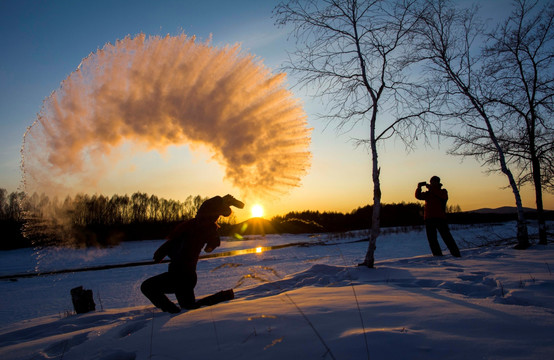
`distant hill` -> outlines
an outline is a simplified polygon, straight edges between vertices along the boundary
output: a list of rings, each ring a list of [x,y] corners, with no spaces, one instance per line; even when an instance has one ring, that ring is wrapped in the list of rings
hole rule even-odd
[[[277,232],[274,226],[271,221],[261,218],[257,217],[255,218],[251,218],[245,221],[230,227],[230,232],[234,234],[245,235],[255,235],[272,234]]]
[[[486,214],[513,214],[517,213],[517,208],[512,206],[503,206],[505,207],[493,208],[483,208],[475,210],[470,211],[466,211],[469,213]],[[524,209],[523,207],[524,212],[536,212],[536,209],[524,207]]]
[[[451,223],[466,224],[489,223],[496,222],[513,221],[517,219],[517,214],[516,207],[504,206],[506,207],[492,208],[485,208],[464,212],[448,214],[448,218]],[[537,213],[536,209],[530,208],[523,208],[526,220],[535,220],[537,217]],[[554,211],[550,210],[545,210],[543,214],[545,220],[554,221]]]
[[[324,232],[325,230],[322,226],[313,221],[297,219],[289,219],[282,221],[272,221],[257,217],[258,218],[252,218],[238,224],[232,226],[228,229],[229,234],[250,235],[258,235],[280,233],[298,234],[302,233],[315,233]]]

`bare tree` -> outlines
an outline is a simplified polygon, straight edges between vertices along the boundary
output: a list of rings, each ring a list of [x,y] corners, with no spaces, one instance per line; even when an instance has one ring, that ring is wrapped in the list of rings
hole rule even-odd
[[[155,195],[151,195],[148,202],[149,204],[148,208],[149,210],[149,220],[152,221],[157,221],[159,216],[160,202],[159,198]]]
[[[369,147],[371,155],[373,192],[373,203],[370,241],[363,265],[373,267],[376,242],[380,232],[381,195],[380,170],[378,159],[378,142],[397,134],[409,145],[410,139],[408,129],[416,126],[411,117],[401,118],[383,116],[388,107],[392,107],[399,90],[403,88],[405,72],[403,58],[406,54],[415,20],[408,16],[414,1],[372,0],[290,0],[279,4],[274,11],[278,26],[292,25],[292,36],[297,40],[297,47],[285,69],[298,76],[300,85],[315,86],[317,95],[329,105],[329,113],[325,117],[338,122],[337,129],[352,128],[361,122],[369,124],[369,138],[361,141]]]
[[[514,10],[504,23],[489,34],[490,43],[485,50],[485,55],[487,74],[491,87],[490,101],[500,107],[506,126],[502,142],[507,154],[511,157],[516,168],[520,170],[519,177],[519,184],[530,182],[534,185],[539,229],[539,243],[547,245],[547,237],[542,196],[543,183],[549,184],[552,180],[552,165],[554,150],[554,124],[552,119],[554,95],[554,3],[547,4],[539,8],[539,1],[513,0]]]
[[[7,193],[6,189],[0,188],[0,219],[6,219],[7,197]]]
[[[488,81],[486,64],[481,52],[484,39],[482,37],[484,29],[476,18],[478,8],[462,9],[456,8],[451,1],[445,0],[422,0],[425,13],[418,25],[417,54],[413,61],[423,61],[429,77],[425,94],[420,95],[433,110],[425,113],[426,118],[435,117],[442,121],[452,120],[453,127],[440,130],[442,134],[454,139],[454,144],[449,153],[458,155],[475,157],[485,165],[500,169],[506,176],[514,195],[518,215],[517,230],[518,247],[523,249],[529,246],[528,234],[518,185],[509,167],[507,158],[499,136],[504,131],[498,106],[490,100],[491,85]],[[414,15],[420,17],[420,12]]]
[[[8,199],[6,210],[7,215],[9,219],[12,219],[16,221],[21,221],[23,218],[23,214],[22,203],[26,195],[22,192],[13,192],[9,194]]]
[[[149,197],[146,193],[136,192],[131,197],[132,210],[133,214],[132,217],[134,222],[143,222],[146,220],[147,216],[148,201]]]

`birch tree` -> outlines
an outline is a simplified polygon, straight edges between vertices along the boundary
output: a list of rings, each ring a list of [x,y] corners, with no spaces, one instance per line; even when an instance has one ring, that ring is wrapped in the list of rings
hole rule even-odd
[[[502,136],[505,132],[502,114],[497,105],[491,99],[494,88],[488,73],[487,64],[482,54],[484,28],[477,18],[477,8],[462,9],[456,8],[453,2],[446,0],[425,0],[421,2],[425,14],[422,18],[420,13],[413,14],[420,20],[417,30],[418,36],[416,41],[417,51],[413,61],[419,61],[425,64],[429,79],[427,83],[425,95],[421,95],[433,110],[424,114],[429,119],[433,117],[452,125],[443,127],[440,134],[454,139],[454,144],[449,153],[456,155],[476,157],[483,165],[500,170],[505,176],[513,193],[517,210],[517,230],[518,248],[524,249],[529,246],[528,233],[518,184],[510,168],[506,152],[502,145]]]
[[[503,23],[488,34],[489,42],[484,51],[487,74],[491,87],[490,102],[499,106],[506,133],[501,140],[514,165],[519,171],[518,184],[530,183],[534,185],[539,232],[539,243],[547,245],[547,237],[542,194],[544,184],[548,185],[552,180],[552,163],[554,155],[554,122],[553,118],[554,102],[554,2],[540,6],[539,1],[514,0],[512,13]]]
[[[380,168],[378,156],[378,143],[397,134],[407,143],[411,141],[408,130],[418,126],[410,116],[404,118],[385,116],[404,87],[405,75],[403,57],[407,55],[415,19],[409,16],[414,1],[372,0],[368,1],[346,0],[291,0],[280,3],[273,11],[278,25],[292,27],[291,35],[295,38],[297,46],[285,68],[299,79],[299,83],[316,89],[316,93],[328,106],[328,114],[322,117],[335,121],[338,129],[353,127],[360,123],[367,124],[370,138],[359,141],[370,148],[373,194],[371,228],[369,243],[364,261],[360,265],[374,267],[374,253],[380,230],[381,197]]]

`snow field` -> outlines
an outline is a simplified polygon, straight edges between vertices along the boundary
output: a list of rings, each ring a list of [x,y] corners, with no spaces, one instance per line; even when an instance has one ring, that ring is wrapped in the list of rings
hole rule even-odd
[[[379,250],[396,249],[402,252],[411,247],[412,255],[399,257],[379,255],[375,270],[356,266],[368,243],[351,243],[354,239],[326,239],[327,245],[280,249],[265,253],[207,260],[199,263],[198,297],[225,288],[235,287],[236,298],[229,302],[174,315],[160,312],[135,293],[144,278],[165,270],[165,266],[161,265],[0,282],[3,325],[0,329],[0,359],[202,359],[211,358],[242,359],[282,359],[288,357],[306,359],[551,359],[554,353],[552,335],[554,328],[554,248],[536,245],[525,251],[514,250],[508,245],[463,249],[461,260],[447,255],[441,258],[430,257],[423,232],[383,235]],[[101,292],[103,311],[96,300],[97,312],[79,315],[55,313],[69,296],[69,289],[76,283],[87,288],[98,286]],[[477,243],[477,227],[452,231],[458,243],[464,236]],[[15,302],[10,305],[15,313],[28,311],[34,314],[18,321],[4,313],[8,298]],[[64,301],[53,301],[57,308],[47,302],[52,287]],[[512,230],[509,224],[493,229],[501,237]],[[267,243],[292,240],[280,238],[262,240]],[[107,257],[98,256],[90,262],[108,261]],[[40,311],[52,314],[40,318]],[[125,252],[120,248],[108,252]]]

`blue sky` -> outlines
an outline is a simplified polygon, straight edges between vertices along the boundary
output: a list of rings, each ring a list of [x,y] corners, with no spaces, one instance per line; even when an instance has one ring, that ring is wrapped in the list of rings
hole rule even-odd
[[[183,32],[190,36],[195,35],[203,41],[212,35],[213,44],[219,46],[241,42],[243,50],[260,57],[268,68],[277,69],[287,57],[286,50],[293,50],[294,41],[287,41],[287,31],[274,26],[271,12],[277,2],[254,0],[230,1],[104,1],[53,1],[1,0],[0,5],[0,126],[0,188],[15,191],[20,181],[19,165],[21,141],[26,128],[33,123],[44,99],[57,89],[62,81],[75,70],[83,58],[110,42],[140,33],[148,35],[174,35]],[[312,131],[312,166],[302,185],[281,198],[265,203],[268,216],[295,210],[309,210],[350,211],[371,202],[370,158],[365,148],[354,148],[350,138],[366,137],[367,130],[360,127],[347,134],[337,134],[332,126],[318,119],[315,114],[323,111],[322,105],[293,88],[304,103]],[[459,204],[464,211],[484,207],[511,206],[515,202],[502,175],[486,175],[475,161],[445,156],[449,144],[436,142],[433,148],[421,148],[407,155],[402,145],[392,140],[381,149],[380,158],[382,170],[383,202],[415,201],[413,194],[417,182],[429,179],[431,175],[439,174],[450,193],[450,204]],[[162,154],[151,152],[128,159],[130,171],[96,191],[108,194],[143,191],[161,196],[182,199],[188,195],[200,194],[206,196],[237,191],[223,181],[223,173],[217,164],[209,161],[209,154],[179,149],[173,149]],[[532,207],[534,203],[532,189],[524,189],[524,205]],[[554,208],[554,196],[545,194],[546,208]],[[485,3],[490,7],[508,2],[494,1]],[[198,175],[193,179],[191,173],[211,174],[207,176]],[[181,180],[187,176],[186,186]]]

